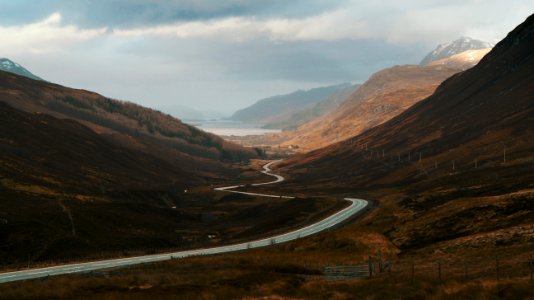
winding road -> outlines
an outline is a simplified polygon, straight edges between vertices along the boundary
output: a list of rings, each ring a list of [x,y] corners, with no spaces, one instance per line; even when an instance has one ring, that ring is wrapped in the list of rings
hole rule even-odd
[[[170,253],[140,256],[117,259],[113,259],[82,263],[78,263],[42,268],[30,269],[12,272],[0,273],[0,283],[38,278],[43,277],[75,273],[86,272],[103,269],[128,266],[138,264],[155,262],[192,256],[218,254],[245,250],[255,248],[263,247],[286,242],[318,233],[333,227],[347,220],[362,210],[368,205],[368,201],[360,199],[350,198],[343,198],[351,203],[348,207],[313,224],[284,234],[281,234],[266,238],[231,245],[200,249],[181,251]],[[236,191],[236,188],[244,187],[245,185],[232,186],[215,188],[216,191],[220,191],[265,197],[270,197],[291,199],[295,197],[283,195],[275,195]],[[263,166],[262,173],[276,178],[274,181],[252,184],[254,186],[266,185],[278,183],[284,181],[284,177],[271,173],[270,166],[277,161],[273,161]]]

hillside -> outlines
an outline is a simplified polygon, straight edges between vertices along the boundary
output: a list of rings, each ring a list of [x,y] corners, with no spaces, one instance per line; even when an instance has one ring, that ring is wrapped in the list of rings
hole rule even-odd
[[[293,113],[287,120],[279,122],[266,124],[264,127],[269,128],[281,129],[285,131],[289,131],[294,130],[301,125],[336,110],[351,94],[361,86],[361,84],[356,84],[349,87],[336,91],[325,99],[317,103],[312,107]]]
[[[164,157],[182,156],[186,154],[191,156],[218,160],[237,161],[257,156],[256,151],[252,149],[247,149],[225,141],[219,137],[183,123],[179,120],[157,111],[143,107],[133,103],[114,100],[88,91],[73,89],[46,82],[33,80],[4,72],[0,72],[0,101],[20,110],[32,113],[37,112],[49,114],[55,117],[73,119],[89,127],[98,133],[108,137],[125,146],[149,153],[158,152]]]
[[[287,188],[297,189],[305,183],[306,189],[333,190],[380,195],[380,204],[383,209],[378,213],[377,222],[389,220],[382,233],[403,252],[423,251],[427,253],[440,249],[450,255],[484,247],[500,253],[509,247],[528,244],[534,237],[531,227],[534,222],[534,187],[531,177],[533,171],[534,135],[534,57],[532,51],[534,44],[534,16],[531,16],[494,47],[475,67],[451,77],[440,85],[432,95],[391,120],[345,141],[288,160],[283,166],[292,177]]]
[[[354,88],[348,83],[343,84],[325,87],[316,88],[305,91],[300,90],[289,94],[276,96],[260,100],[248,107],[238,111],[233,114],[230,119],[233,120],[262,125],[271,128],[282,128],[288,126],[294,126],[294,122],[291,118],[296,114],[313,109],[317,104],[324,101],[328,102],[328,98],[337,94],[342,94]]]
[[[412,65],[397,66],[382,70],[374,74],[359,88],[348,97],[345,102],[332,112],[302,125],[294,131],[281,134],[282,139],[281,146],[288,146],[297,145],[301,151],[308,151],[320,148],[348,138],[389,120],[421,100],[431,95],[442,81],[456,73],[471,67],[480,59],[481,55],[473,55],[469,56],[460,56],[443,60],[433,65],[424,66]]]
[[[206,237],[206,231],[217,232],[221,239],[227,239],[246,229],[230,228],[245,223],[232,213],[258,205],[252,198],[247,206],[220,204],[215,208],[209,185],[238,179],[244,171],[233,163],[241,163],[257,156],[256,151],[229,143],[214,135],[206,133],[169,116],[131,103],[112,100],[91,92],[73,89],[0,71],[0,245],[0,265],[19,264],[23,261],[40,262],[48,259],[97,257],[101,255],[118,255],[117,251],[144,251],[158,247],[189,247],[193,244],[209,242]],[[226,216],[221,223],[203,221],[203,214],[215,212]],[[205,188],[199,192],[189,191],[197,187]]]
[[[424,57],[420,63],[420,65],[426,65],[436,61],[451,57],[451,56],[470,50],[477,50],[489,48],[493,48],[493,44],[486,42],[474,39],[467,37],[462,37],[458,39],[451,42],[439,45],[432,51],[428,55]]]

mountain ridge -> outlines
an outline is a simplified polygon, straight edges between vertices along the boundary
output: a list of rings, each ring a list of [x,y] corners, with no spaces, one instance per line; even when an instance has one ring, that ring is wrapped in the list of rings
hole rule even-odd
[[[435,49],[425,56],[420,63],[420,65],[426,65],[438,60],[444,59],[468,50],[476,50],[488,48],[492,48],[494,45],[490,43],[470,38],[471,37],[462,37],[453,41],[438,45]]]
[[[7,58],[0,58],[0,71],[4,71],[29,78],[35,80],[44,81],[43,79],[35,75],[23,67],[19,64]]]
[[[312,108],[318,103],[326,99],[335,93],[344,90],[351,89],[353,84],[347,83],[315,88],[308,90],[299,90],[288,94],[273,96],[259,100],[252,105],[243,109],[237,111],[228,119],[232,120],[252,123],[260,125],[265,125],[270,128],[278,128],[278,125],[290,121],[292,115]]]

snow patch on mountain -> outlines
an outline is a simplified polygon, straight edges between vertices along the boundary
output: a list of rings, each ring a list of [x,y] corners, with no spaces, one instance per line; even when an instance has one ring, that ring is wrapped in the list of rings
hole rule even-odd
[[[421,61],[420,65],[426,65],[432,62],[447,58],[460,53],[470,50],[476,50],[488,48],[492,48],[494,45],[490,43],[474,39],[467,37],[461,37],[461,38],[451,42],[439,45],[436,49],[431,52]]]
[[[0,58],[0,71],[5,71],[32,79],[37,80],[42,80],[41,78],[33,74],[29,71],[17,63],[10,60],[6,58]]]

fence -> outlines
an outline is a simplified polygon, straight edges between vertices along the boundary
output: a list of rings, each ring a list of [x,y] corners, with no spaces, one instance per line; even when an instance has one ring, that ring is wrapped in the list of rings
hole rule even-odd
[[[534,257],[526,258],[509,257],[505,255],[497,255],[493,257],[480,257],[464,259],[465,260],[438,259],[400,260],[392,262],[388,260],[383,261],[380,252],[376,257],[370,256],[368,264],[337,266],[333,266],[325,267],[323,271],[324,276],[329,280],[335,280],[380,277],[387,276],[400,281],[410,281],[412,282],[423,279],[427,279],[443,281],[450,280],[477,280],[490,279],[494,280],[517,279],[527,279],[534,283]]]

